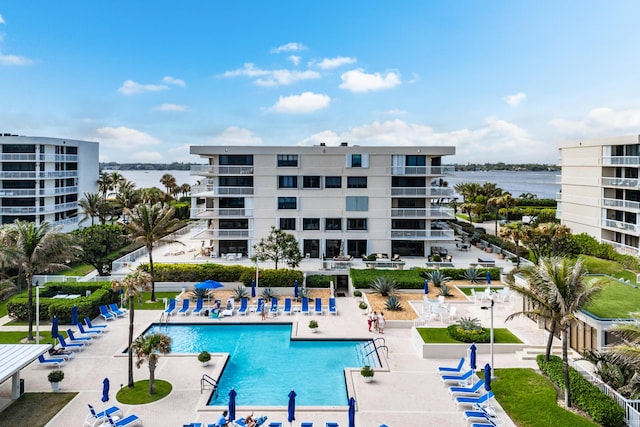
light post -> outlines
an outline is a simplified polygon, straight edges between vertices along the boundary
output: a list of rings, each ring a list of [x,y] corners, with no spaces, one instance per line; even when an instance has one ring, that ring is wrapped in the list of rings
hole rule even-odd
[[[35,287],[36,289],[36,344],[39,344],[39,337],[40,339],[39,332],[40,321],[39,308],[39,281],[36,281]]]
[[[494,306],[495,302],[491,294],[491,306],[482,306],[481,309],[486,310],[490,310],[490,347],[491,371],[491,378],[494,379],[495,377],[494,354]]]

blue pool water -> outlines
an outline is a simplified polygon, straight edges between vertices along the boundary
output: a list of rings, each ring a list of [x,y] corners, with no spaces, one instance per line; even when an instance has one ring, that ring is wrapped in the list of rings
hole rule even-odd
[[[225,352],[231,355],[220,379],[217,397],[213,396],[208,405],[227,405],[231,388],[237,392],[236,405],[263,406],[287,406],[289,392],[293,389],[297,393],[296,404],[306,406],[334,406],[348,405],[344,374],[344,367],[361,367],[363,363],[358,349],[363,346],[364,341],[291,341],[292,325],[240,325],[229,324],[225,325],[153,325],[147,333],[163,332],[172,338],[172,353],[198,353],[203,350],[214,353]],[[380,366],[370,360],[369,364]]]

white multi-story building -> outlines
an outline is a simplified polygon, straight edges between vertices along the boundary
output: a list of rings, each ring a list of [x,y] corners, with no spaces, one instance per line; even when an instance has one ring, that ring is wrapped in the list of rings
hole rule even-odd
[[[271,226],[293,234],[299,242],[302,253],[308,258],[332,257],[342,255],[360,256],[373,253],[397,254],[403,256],[425,256],[433,243],[454,240],[453,230],[440,228],[436,220],[453,219],[454,213],[446,204],[454,195],[443,176],[454,168],[442,166],[443,157],[455,154],[455,148],[446,146],[378,147],[350,146],[343,142],[338,146],[317,145],[311,146],[191,146],[190,153],[207,159],[208,164],[192,166],[191,173],[203,177],[199,185],[192,186],[192,219],[208,219],[208,227],[197,238],[208,241],[216,254],[237,253],[252,256],[254,244],[268,235]]]
[[[84,192],[96,192],[99,166],[98,160],[99,144],[95,142],[42,137],[25,137],[0,133],[0,224],[13,223],[16,219],[35,222],[37,224],[47,221],[55,225],[61,225],[64,232],[77,229],[79,212],[78,203]]]
[[[558,216],[564,225],[568,226],[574,234],[586,233],[603,242],[611,244],[620,252],[636,255],[640,254],[640,139],[638,135],[566,142],[559,144],[562,171],[561,178],[561,192],[558,197]]]

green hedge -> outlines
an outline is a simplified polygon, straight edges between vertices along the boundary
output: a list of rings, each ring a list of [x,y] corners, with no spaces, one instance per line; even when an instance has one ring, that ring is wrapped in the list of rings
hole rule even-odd
[[[316,274],[307,276],[306,280],[306,284],[307,288],[330,288],[330,283],[333,279],[333,276],[329,275]]]
[[[154,278],[156,282],[199,282],[211,279],[221,282],[236,282],[241,280],[243,273],[246,273],[255,275],[255,268],[236,265],[227,266],[213,263],[195,264],[165,264],[159,263],[154,265]],[[149,273],[149,264],[142,264],[139,268]]]
[[[260,270],[258,284],[260,288],[269,287],[275,288],[278,287],[289,287],[293,288],[296,279],[302,287],[303,279],[303,273],[297,270],[285,269],[280,269],[276,270],[272,269],[266,269],[264,270]],[[249,287],[251,282],[255,277],[255,269],[251,268],[242,274],[239,280],[247,287]]]
[[[420,276],[420,273],[434,271],[434,269],[428,268],[416,268],[409,270],[383,270],[361,269],[350,269],[350,275],[354,288],[359,289],[365,289],[369,288],[372,281],[379,277],[384,276],[397,282],[399,289],[422,289],[424,285],[424,278]],[[440,268],[440,270],[445,276],[449,277],[453,280],[465,280],[463,276],[467,269],[465,268]],[[479,268],[483,280],[486,276],[486,271],[489,271],[493,280],[498,280],[500,277],[500,269],[495,267],[490,268]]]
[[[620,427],[625,425],[624,420],[625,412],[613,399],[602,392],[594,385],[590,383],[579,373],[574,369],[569,366],[570,394],[571,402],[587,413],[593,420],[605,427]],[[555,384],[563,390],[564,388],[563,364],[562,359],[557,356],[551,356],[549,362],[545,362],[544,355],[537,355],[537,361],[538,365],[543,373]]]
[[[490,343],[490,328],[483,328],[475,330],[467,330],[459,327],[459,326],[455,324],[447,327],[447,331],[450,337],[455,340],[467,343]]]

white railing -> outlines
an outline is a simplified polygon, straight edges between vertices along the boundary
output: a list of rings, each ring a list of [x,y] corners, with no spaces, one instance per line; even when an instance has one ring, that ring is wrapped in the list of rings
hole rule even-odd
[[[631,232],[636,234],[640,233],[640,229],[639,225],[627,223],[623,221],[604,219],[602,222],[602,226],[604,227],[622,230]]]
[[[215,175],[242,175],[253,174],[255,168],[251,165],[226,166],[212,165],[192,165],[190,171],[190,175],[200,175],[204,176]]]
[[[205,240],[209,239],[228,238],[249,238],[253,237],[253,230],[245,229],[206,229],[201,231],[194,235],[194,239],[198,239]]]
[[[455,234],[453,230],[401,230],[393,229],[390,236],[393,239],[414,239],[437,240],[451,240],[455,239]]]
[[[425,209],[391,209],[391,217],[420,217],[442,219],[453,219],[454,217],[453,209],[445,208],[429,208]]]
[[[613,186],[630,188],[634,188],[639,186],[639,180],[635,178],[602,178],[602,186]]]
[[[614,399],[620,407],[622,407],[625,411],[625,423],[631,427],[640,427],[640,400],[631,400],[627,399],[607,384],[602,381],[598,376],[589,371],[572,359],[569,359],[569,364],[577,371],[588,381],[597,387],[606,395]]]
[[[455,166],[393,166],[391,170],[392,175],[441,175],[450,174],[455,171]]]
[[[253,187],[222,187],[211,184],[207,184],[205,185],[195,185],[191,187],[191,194],[196,195],[206,193],[211,193],[211,195],[252,195],[254,191]]]
[[[622,243],[617,242],[605,239],[602,239],[602,242],[610,244],[615,250],[621,253],[635,256],[640,255],[640,250],[638,247],[626,245]]]
[[[421,196],[444,197],[451,197],[454,193],[454,189],[449,187],[391,187],[391,196]]]
[[[603,156],[602,161],[603,166],[624,165],[640,165],[640,156]]]
[[[610,207],[614,207],[630,209],[635,210],[640,210],[640,202],[634,201],[617,199],[607,198],[602,199],[603,206]]]
[[[2,171],[0,174],[0,178],[7,179],[27,179],[60,178],[71,178],[78,177],[78,171],[51,171],[47,172],[23,171]]]

